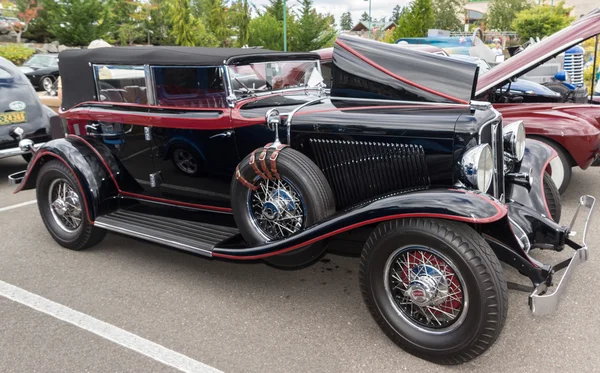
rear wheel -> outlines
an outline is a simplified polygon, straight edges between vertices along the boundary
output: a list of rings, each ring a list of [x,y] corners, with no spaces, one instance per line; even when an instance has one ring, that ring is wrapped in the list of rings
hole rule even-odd
[[[553,220],[558,223],[560,221],[562,210],[561,199],[560,194],[550,175],[546,171],[543,178],[544,198],[552,219]]]
[[[424,359],[441,364],[458,364],[471,360],[486,351],[498,337],[505,322],[507,311],[507,287],[499,261],[485,240],[474,230],[466,224],[434,219],[406,219],[382,223],[372,232],[363,249],[360,266],[360,283],[363,297],[374,319],[391,340],[408,352]]]
[[[257,244],[284,239],[326,218],[336,210],[332,190],[320,169],[308,158],[301,153],[290,148],[283,148],[276,159],[275,173],[270,158],[275,149],[268,149],[264,163],[259,160],[261,149],[246,157],[239,165],[239,176],[250,185],[245,185],[234,177],[231,189],[233,215],[240,232],[249,244]],[[301,268],[317,260],[325,251],[324,242],[318,242],[289,252],[266,258],[266,262],[274,266],[284,268]],[[256,169],[251,166],[251,156],[253,156]]]
[[[54,239],[63,247],[74,250],[81,250],[99,243],[105,237],[106,231],[95,227],[86,219],[84,196],[75,177],[63,163],[56,159],[45,164],[39,172],[36,183],[36,193],[38,206],[41,216],[46,227]]]

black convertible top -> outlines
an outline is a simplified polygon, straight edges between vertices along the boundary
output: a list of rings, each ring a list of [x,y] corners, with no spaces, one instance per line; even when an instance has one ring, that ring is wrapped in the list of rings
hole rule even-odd
[[[211,48],[191,47],[161,46],[155,47],[149,46],[147,47],[112,47],[76,50],[72,49],[61,52],[59,57],[61,62],[67,60],[71,62],[79,61],[87,65],[88,63],[105,64],[140,65],[146,64],[157,65],[200,66],[218,66],[226,64],[241,64],[253,62],[280,60],[308,60],[320,59],[316,53],[309,53],[281,52],[261,49],[243,48]]]
[[[62,82],[63,92],[62,110],[66,110],[81,102],[97,100],[92,64],[125,65],[183,66],[217,66],[269,61],[300,60],[319,60],[319,54],[311,53],[281,52],[261,49],[243,48],[209,48],[165,46],[149,46],[145,47],[110,47],[90,49],[71,49],[60,52],[59,57],[59,70]]]

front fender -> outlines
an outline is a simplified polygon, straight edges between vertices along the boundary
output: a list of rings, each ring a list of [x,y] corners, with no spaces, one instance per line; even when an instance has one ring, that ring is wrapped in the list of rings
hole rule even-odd
[[[482,224],[495,222],[507,214],[507,209],[503,204],[487,195],[470,191],[462,190],[433,189],[411,192],[383,197],[339,212],[331,217],[312,226],[295,235],[282,240],[266,243],[258,246],[250,247],[246,245],[234,244],[228,245],[224,243],[213,248],[213,257],[242,260],[250,260],[263,258],[288,252],[341,233],[363,226],[378,223],[383,221],[407,218],[435,218],[452,220],[475,224]]]
[[[549,146],[539,141],[527,138],[524,158],[517,167],[515,172],[529,174],[530,180],[529,187],[513,182],[508,181],[506,187],[506,200],[520,203],[521,205],[528,206],[540,214],[550,217],[551,215],[546,202],[543,185],[543,176],[550,160],[557,156],[556,152]]]
[[[105,206],[102,206],[103,201],[112,196],[117,196],[117,190],[115,185],[98,157],[90,148],[73,138],[64,138],[50,141],[46,143],[36,152],[34,157],[28,166],[24,179],[14,193],[17,193],[22,190],[34,189],[36,185],[36,181],[39,171],[44,164],[55,159],[60,161],[68,167],[74,174],[84,195],[87,216],[89,221],[93,222],[95,218]]]

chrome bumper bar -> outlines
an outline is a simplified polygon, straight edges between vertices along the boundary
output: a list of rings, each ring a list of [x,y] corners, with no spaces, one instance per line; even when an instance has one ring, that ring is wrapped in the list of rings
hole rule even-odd
[[[15,156],[31,153],[31,149],[23,149],[20,147],[14,147],[16,148],[12,148],[0,150],[0,159]],[[33,144],[34,149],[37,151],[44,143]]]
[[[588,247],[586,241],[586,237],[588,230],[595,203],[595,198],[591,196],[588,195],[580,197],[579,204],[570,226],[570,229],[572,229],[582,207],[589,209],[583,230],[582,244],[580,245],[567,238],[567,244],[576,250],[572,258],[566,260],[554,266],[552,271],[559,271],[566,268],[562,278],[553,293],[548,294],[548,284],[544,283],[537,286],[531,294],[529,298],[529,306],[534,315],[544,315],[549,314],[557,310],[561,295],[564,293],[570,278],[580,264],[588,260]]]

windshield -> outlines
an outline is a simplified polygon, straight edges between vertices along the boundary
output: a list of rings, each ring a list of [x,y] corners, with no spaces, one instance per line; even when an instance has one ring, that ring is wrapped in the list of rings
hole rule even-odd
[[[56,57],[44,55],[36,55],[31,58],[26,62],[23,64],[26,66],[35,66],[50,67],[54,67],[58,66],[58,60]]]
[[[479,59],[477,62],[477,63],[479,67],[479,74],[481,75],[491,70],[491,66],[484,60],[483,59]]]
[[[238,97],[250,95],[259,92],[270,92],[284,89],[302,87],[317,87],[323,80],[318,68],[318,61],[279,61],[277,62],[264,62],[245,65],[233,66],[228,66],[229,77],[234,94]]]

